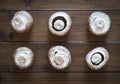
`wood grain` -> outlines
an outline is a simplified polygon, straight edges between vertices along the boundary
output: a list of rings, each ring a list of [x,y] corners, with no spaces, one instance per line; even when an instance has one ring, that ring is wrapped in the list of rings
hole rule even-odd
[[[43,84],[62,84],[60,83],[65,84],[74,84],[72,83],[77,84],[97,84],[95,83],[99,84],[103,83],[104,84],[119,84],[120,74],[120,73],[0,73],[1,80],[1,84],[25,84],[23,83],[36,84],[40,83]]]
[[[57,45],[63,45],[68,48],[71,52],[72,58],[72,62],[69,68],[65,69],[64,72],[90,72],[88,71],[95,72],[91,70],[90,70],[86,64],[85,59],[86,54],[91,50],[96,47],[98,46],[102,46],[106,48],[109,51],[110,55],[110,59],[107,65],[102,69],[97,72],[102,72],[106,71],[108,72],[120,71],[120,64],[119,66],[120,61],[119,54],[120,44],[106,43],[63,43],[59,42],[53,43],[54,42],[48,43],[42,43],[36,42],[38,43],[30,42],[15,42],[10,43],[6,42],[7,43],[2,42],[4,43],[0,43],[0,53],[1,57],[0,62],[0,72],[57,72],[50,64],[48,60],[48,55],[47,55],[50,48],[51,47]],[[19,70],[15,65],[13,61],[13,54],[15,49],[22,46],[26,46],[32,49],[35,55],[34,60],[34,64],[29,68],[25,70]]]
[[[120,10],[120,0],[1,0],[0,3],[0,10]]]
[[[119,84],[120,82],[120,27],[120,0],[0,0],[0,84],[27,84],[25,83],[32,84]],[[64,11],[68,13],[71,17],[72,19],[72,26],[69,32],[66,36],[62,37],[58,37],[51,34],[48,29],[48,20],[51,15],[58,11]],[[48,51],[51,47],[56,45],[62,45],[66,47],[70,50],[72,57],[72,62],[70,66],[66,69],[61,71],[55,70],[50,64],[48,60]],[[111,28],[107,35],[99,37],[93,35],[89,32],[88,27],[88,19],[90,14],[95,11],[102,11],[106,13],[110,16],[111,20]],[[110,57],[110,58],[107,64],[101,69],[96,71],[89,69],[89,68],[86,63],[85,58],[86,55],[89,51],[98,46],[100,46],[104,47],[109,51]],[[28,32],[24,34],[18,34],[12,30],[10,23],[11,19],[16,11],[18,11],[19,10],[26,10],[31,13],[34,19],[34,21],[32,29]],[[20,47],[22,46],[26,46],[32,49],[35,55],[33,65],[27,69],[23,70],[18,69],[15,65],[13,59],[13,54],[16,48]]]
[[[118,11],[103,11],[106,13],[110,16],[111,20],[111,28],[107,35],[99,37],[96,36],[91,34],[88,29],[89,23],[88,25],[88,20],[89,16],[93,11],[64,11],[66,12],[71,16],[72,20],[72,26],[69,33],[66,36],[62,37],[58,37],[51,34],[48,29],[48,22],[49,18],[52,14],[56,12],[57,11],[29,11],[32,15],[34,19],[34,23],[32,28],[31,31],[28,32],[24,34],[18,34],[14,31],[12,29],[10,23],[10,21],[12,17],[16,11],[0,11],[0,41],[120,41],[120,27],[119,29],[120,23],[120,12]]]

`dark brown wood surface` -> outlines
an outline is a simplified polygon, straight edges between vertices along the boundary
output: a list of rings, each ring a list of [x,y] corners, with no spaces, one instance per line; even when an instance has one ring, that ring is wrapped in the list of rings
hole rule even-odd
[[[120,0],[1,0],[0,7],[1,7],[0,10],[22,10],[20,9],[25,10],[120,10]]]
[[[0,84],[24,84],[26,83],[31,84],[120,84],[120,0],[0,0]],[[51,15],[57,11],[64,11],[68,13],[71,17],[72,19],[72,26],[69,32],[66,36],[62,37],[58,37],[51,34],[48,29],[48,20]],[[48,60],[48,52],[49,48],[56,45],[62,45],[66,47],[70,50],[72,57],[72,62],[70,66],[66,69],[62,71],[55,70],[50,64]],[[106,13],[110,16],[111,20],[111,28],[107,35],[99,37],[93,35],[89,32],[88,27],[88,18],[90,14],[95,11],[102,11]],[[94,48],[100,46],[104,47],[108,50],[110,55],[110,59],[105,67],[97,71],[92,70],[88,68],[85,61],[85,57],[88,52]],[[31,13],[34,19],[34,23],[32,29],[28,32],[24,34],[18,34],[12,30],[10,23],[10,21],[14,14],[14,13],[19,10],[26,10]],[[34,62],[33,64],[30,68],[23,70],[18,69],[15,65],[13,59],[13,54],[15,49],[22,46],[26,46],[32,49],[35,55]]]

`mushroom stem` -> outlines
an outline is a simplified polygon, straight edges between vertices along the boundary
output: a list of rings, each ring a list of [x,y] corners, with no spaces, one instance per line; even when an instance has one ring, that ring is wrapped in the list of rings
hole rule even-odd
[[[20,56],[18,59],[19,62],[21,63],[25,63],[26,61],[25,57],[24,56]]]
[[[102,60],[102,58],[100,54],[94,54],[91,59],[91,61],[95,64],[99,64]]]
[[[55,57],[55,60],[54,60],[57,65],[59,65],[63,64],[64,60],[61,56],[59,56]]]
[[[103,20],[101,19],[97,19],[99,20],[95,20],[96,28],[98,29],[99,28],[103,28],[105,24]]]
[[[64,22],[61,20],[57,20],[56,22],[55,20],[54,27],[58,30],[62,30],[64,27]]]

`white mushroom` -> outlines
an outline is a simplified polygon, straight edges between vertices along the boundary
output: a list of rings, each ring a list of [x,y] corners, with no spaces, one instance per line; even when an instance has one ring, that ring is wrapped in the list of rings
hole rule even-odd
[[[101,68],[108,62],[109,58],[109,54],[107,50],[105,48],[101,47],[98,47],[89,52],[86,56],[86,61],[88,65],[91,69],[93,69],[97,70]]]
[[[110,29],[110,25],[111,21],[109,16],[106,14],[102,12],[95,12],[91,14],[89,18],[89,27],[90,25],[89,29],[94,35],[99,36],[106,34],[109,30]]]
[[[71,56],[70,51],[66,48],[62,46],[55,46],[51,48],[50,49],[48,53],[48,56],[50,63],[54,68],[59,69],[63,69],[67,67],[68,67],[68,66],[71,62]]]
[[[32,50],[26,47],[20,47],[16,49],[14,55],[14,61],[17,67],[20,67],[18,68],[22,69],[29,67],[32,63],[33,61],[33,57],[34,55],[32,51]]]
[[[49,29],[52,34],[59,36],[65,36],[63,35],[67,34],[67,32],[68,32],[70,28],[72,23],[71,18],[67,13],[63,12],[57,12],[55,13],[50,17],[49,22]]]
[[[28,29],[29,31],[33,23],[33,19],[31,15],[26,11],[18,11],[18,13],[17,11],[11,21],[11,23],[13,30],[14,30],[19,33],[23,33],[28,31]]]

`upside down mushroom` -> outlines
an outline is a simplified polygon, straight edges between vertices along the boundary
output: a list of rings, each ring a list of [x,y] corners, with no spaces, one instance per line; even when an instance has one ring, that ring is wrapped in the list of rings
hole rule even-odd
[[[21,69],[23,69],[27,68],[33,63],[33,59],[34,55],[31,49],[30,49],[26,47],[20,47],[16,49],[14,55],[14,61],[17,67]]]
[[[95,48],[86,55],[86,61],[88,65],[91,69],[97,70],[101,68],[108,62],[109,58],[109,53],[108,52],[105,48],[101,47],[96,47],[98,48]]]
[[[70,65],[71,61],[71,55],[69,50],[63,46],[55,46],[51,48],[50,49],[48,53],[48,56],[50,64],[56,69],[60,70],[64,69]]]
[[[51,33],[58,36],[62,36],[66,35],[70,28],[72,23],[71,18],[66,12],[58,12],[54,13],[50,18],[49,21],[49,29]]]
[[[90,32],[97,36],[101,36],[106,34],[109,30],[110,29],[110,25],[111,21],[109,16],[105,13],[101,12],[94,12],[90,15],[89,20],[89,25],[90,27],[89,28]]]
[[[33,23],[33,19],[31,15],[31,14],[26,11],[19,11],[15,13],[11,21],[11,23],[13,30],[17,32],[18,33],[23,33],[29,31]]]

